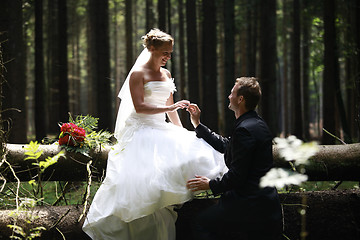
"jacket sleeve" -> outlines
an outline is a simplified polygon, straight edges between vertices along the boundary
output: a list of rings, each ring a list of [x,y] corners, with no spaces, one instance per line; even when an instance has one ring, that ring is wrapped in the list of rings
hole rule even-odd
[[[232,144],[231,151],[226,154],[231,154],[231,163],[227,162],[228,168],[229,168],[228,172],[224,174],[222,178],[212,179],[209,184],[211,189],[214,194],[220,194],[230,190],[245,190],[249,172],[252,162],[251,162],[255,147],[255,140],[248,131],[244,128],[237,128],[230,144]]]
[[[203,139],[216,150],[221,153],[224,153],[228,143],[229,143],[229,139],[226,138],[219,135],[214,132],[212,132],[209,128],[204,125],[200,123],[195,130],[196,134],[197,137]]]

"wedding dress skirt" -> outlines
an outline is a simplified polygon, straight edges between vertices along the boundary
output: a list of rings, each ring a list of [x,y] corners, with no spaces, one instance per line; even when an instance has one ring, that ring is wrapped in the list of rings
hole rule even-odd
[[[83,229],[92,239],[151,240],[168,240],[175,239],[175,223],[177,215],[172,206],[192,199],[193,193],[186,188],[186,181],[198,174],[212,178],[220,176],[226,169],[224,164],[223,155],[215,150],[202,139],[196,137],[196,133],[174,125],[165,121],[165,114],[138,114],[133,112],[126,122],[126,126],[118,136],[118,142],[109,153],[106,176],[102,184],[95,195],[84,224]],[[154,81],[144,84],[145,93],[144,100],[153,104],[164,105],[171,91],[174,91],[175,87],[171,79],[165,81]]]

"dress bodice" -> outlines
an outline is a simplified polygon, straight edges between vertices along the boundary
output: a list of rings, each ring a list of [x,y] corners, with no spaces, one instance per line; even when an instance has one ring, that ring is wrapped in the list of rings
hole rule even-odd
[[[175,90],[175,85],[172,78],[171,80],[170,78],[165,81],[151,81],[144,84],[144,101],[151,104],[156,105],[165,105],[168,98],[169,98],[170,94],[174,92]]]
[[[159,106],[165,106],[171,92],[172,94],[176,90],[175,85],[172,78],[168,78],[167,80],[163,81],[151,81],[144,84],[144,101],[152,105]],[[136,121],[137,124],[143,124],[153,126],[163,123],[165,120],[165,113],[153,114],[147,114],[137,113],[133,111],[130,116],[125,123],[133,125]],[[128,122],[131,121],[132,123]]]
[[[165,123],[166,118],[165,113],[154,114],[150,114],[136,113],[134,109],[130,115],[125,122],[125,126],[119,134],[119,138],[121,138],[121,142],[128,142],[131,138],[134,132],[138,129],[142,127],[146,127],[163,128]],[[144,102],[157,106],[164,106],[171,93],[177,90],[172,78],[168,78],[167,80],[163,81],[151,81],[144,84]]]

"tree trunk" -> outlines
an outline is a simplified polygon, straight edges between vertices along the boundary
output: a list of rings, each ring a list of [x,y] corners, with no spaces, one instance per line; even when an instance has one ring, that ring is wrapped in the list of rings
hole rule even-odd
[[[216,38],[217,40],[216,31],[216,4],[215,0],[208,0],[202,2],[202,11],[203,17],[202,28],[202,71],[203,103],[201,107],[202,111],[202,116],[203,122],[216,132],[218,128],[217,85],[217,45]]]
[[[61,41],[59,37],[58,26],[58,18],[55,16],[58,16],[58,0],[48,0],[48,4],[47,25],[47,36],[48,38],[46,42],[47,44],[47,78],[48,84],[47,97],[48,105],[47,103],[48,118],[49,116],[48,123],[49,123],[48,130],[48,134],[57,134],[59,130],[58,124],[57,124],[60,120],[59,106],[61,99],[60,100],[59,83],[59,62],[58,64],[59,56],[59,41]],[[61,121],[68,120],[66,119]]]
[[[326,181],[343,180],[356,181],[360,180],[360,143],[355,144],[339,145],[321,145],[317,154],[310,160],[310,164],[305,166],[306,172],[310,180]],[[56,181],[82,181],[86,180],[88,174],[86,170],[86,164],[92,159],[92,174],[95,180],[99,180],[105,173],[107,157],[110,147],[106,147],[98,151],[90,151],[90,158],[82,154],[67,152],[65,158],[61,157],[57,163],[46,170],[43,175],[43,180]],[[36,169],[30,160],[24,160],[25,156],[24,145],[10,144],[6,145],[7,154],[6,158],[16,172],[18,177],[22,181],[27,181],[33,178],[36,174]],[[43,154],[38,160],[43,162],[46,157],[56,155],[60,150],[58,146],[54,145],[40,145],[39,150],[43,150]],[[290,164],[286,161],[280,158],[276,148],[274,148],[274,163],[275,167],[290,168]],[[15,181],[12,173],[6,163],[1,163],[0,168],[3,177],[9,181]]]
[[[166,0],[166,13],[167,27],[166,31],[171,35],[174,37],[175,36],[175,32],[173,32],[171,21],[172,11],[171,5],[171,1],[170,0]],[[177,73],[177,66],[176,68],[177,62],[177,51],[176,51],[172,53],[170,68],[169,69],[169,65],[164,66],[170,71],[172,76],[178,76]],[[175,84],[177,84],[179,79],[177,80],[175,77]]]
[[[188,84],[189,100],[194,103],[200,104],[200,92],[199,87],[200,89],[199,79],[198,48],[197,26],[196,7],[196,0],[186,0],[186,23],[187,45],[187,59],[188,67],[187,65],[188,71]]]
[[[8,120],[9,118],[12,123],[9,138],[9,142],[16,143],[27,143],[27,117],[25,105],[26,91],[25,60],[24,52],[23,31],[22,2],[21,0],[2,0],[0,3],[1,14],[0,15],[0,41],[2,44],[2,49],[3,59],[6,70],[3,74],[6,82],[2,84],[3,90],[3,96],[1,96],[3,103],[3,107],[2,120]]]
[[[98,0],[90,0],[89,3],[90,36],[90,42],[89,46],[90,50],[90,65],[91,75],[89,75],[94,88],[90,97],[95,103],[95,108],[94,117],[99,117],[99,129],[106,129],[111,131],[113,127],[111,103],[110,74],[109,30],[108,11],[108,0],[96,1]]]
[[[66,0],[58,0],[58,34],[59,38],[58,45],[58,71],[59,77],[58,88],[60,96],[59,107],[59,117],[58,122],[66,122],[70,116],[68,114],[69,110],[69,93],[68,70],[68,60],[67,58],[68,54],[67,47],[68,43],[67,30],[67,11]]]
[[[289,113],[289,90],[289,80],[288,75],[289,69],[288,65],[289,60],[288,51],[288,34],[289,25],[288,27],[289,21],[289,17],[290,11],[288,11],[289,7],[288,0],[283,0],[283,6],[282,10],[283,14],[282,29],[282,40],[283,48],[282,46],[283,54],[283,69],[282,73],[283,77],[281,87],[281,95],[282,109],[281,107],[282,115],[281,119],[282,126],[281,131],[286,137],[291,131],[290,123],[291,121],[291,116]]]
[[[246,54],[246,75],[249,76],[256,76],[256,54],[257,32],[258,26],[257,22],[258,16],[257,18],[258,1],[248,0],[247,1],[247,10],[246,8],[248,23],[247,21],[246,38],[246,49],[247,47]]]
[[[71,56],[69,59],[69,94],[69,107],[70,111],[73,115],[77,115],[81,114],[80,106],[85,98],[82,95],[81,80],[81,76],[80,49],[80,39],[83,27],[81,18],[77,12],[77,8],[79,7],[79,3],[76,1],[68,1],[68,8],[69,22],[78,24],[69,24],[69,44],[71,51]],[[88,112],[83,107],[82,112]]]
[[[42,234],[41,239],[47,240],[54,239],[64,239],[61,234],[65,235],[67,240],[91,240],[81,229],[84,219],[78,223],[78,220],[82,214],[83,206],[73,205],[66,206],[36,207],[27,212],[24,211],[20,212],[17,218],[13,215],[14,209],[8,210],[0,210],[0,239],[7,239],[11,236],[12,232],[8,225],[12,224],[20,226],[24,229],[29,230],[36,227],[45,227],[46,229]],[[37,216],[35,220],[27,222],[25,222],[28,218]]]
[[[228,1],[224,1],[224,23],[225,27],[224,32],[225,42],[224,40],[225,52],[225,57],[224,55],[225,61],[225,86],[223,96],[225,100],[223,105],[225,116],[225,135],[227,136],[231,134],[233,129],[233,124],[234,116],[233,112],[228,110],[228,106],[229,102],[227,101],[227,97],[230,93],[235,81],[235,56],[234,52],[235,46],[234,35],[235,31],[234,20],[234,0],[230,0]]]
[[[46,103],[45,98],[46,94],[45,90],[44,67],[44,62],[43,39],[43,0],[38,0],[40,1],[35,1],[35,130],[36,138],[39,142],[46,136],[47,128],[45,111],[46,107]]]
[[[184,16],[184,0],[178,0],[179,22],[179,76],[179,80],[176,82],[180,83],[179,85],[180,93],[179,95],[180,99],[188,99],[186,92],[185,93],[186,88],[186,84],[185,65],[185,45]],[[192,126],[187,112],[185,111],[180,111],[180,115],[181,121],[184,127],[188,129],[192,129]]]
[[[132,0],[126,0],[125,5],[126,5],[125,16],[126,36],[126,72],[129,72],[131,69],[134,63],[133,50],[133,30],[132,11]]]
[[[225,96],[225,57],[225,18],[224,14],[225,10],[224,7],[226,1],[220,1],[216,3],[217,12],[216,16],[217,20],[217,29],[222,29],[221,34],[216,34],[217,40],[216,38],[217,44],[217,95],[218,117],[218,128],[217,132],[222,135],[226,134],[225,133],[225,108],[224,110]]]
[[[275,137],[278,133],[278,116],[277,105],[276,98],[277,100],[276,77],[276,62],[277,58],[276,47],[276,0],[269,0],[267,1],[261,1],[260,4],[260,51],[260,84],[262,88],[262,99],[260,108],[262,116],[269,126],[270,129]]]
[[[294,92],[292,100],[293,104],[292,110],[294,117],[294,130],[292,134],[298,138],[303,140],[303,134],[302,129],[303,131],[302,123],[303,125],[302,115],[303,109],[302,104],[301,91],[301,87],[300,58],[300,37],[301,39],[300,32],[300,7],[299,0],[293,0],[293,21],[292,46],[292,70],[293,92]]]
[[[336,48],[335,20],[335,0],[330,0],[325,2],[324,3],[324,48],[325,46],[324,55],[324,67],[323,90],[323,126],[326,130],[335,135],[339,135],[336,130],[335,123],[336,118],[335,105],[336,92],[335,85],[336,79],[339,75],[338,74],[338,68]],[[325,144],[335,144],[335,139],[331,136],[323,132],[322,143]]]
[[[118,109],[120,101],[118,97],[117,97],[120,90],[120,66],[119,41],[120,43],[119,34],[119,23],[117,15],[118,15],[119,9],[119,3],[116,1],[114,1],[113,13],[114,17],[112,29],[113,29],[113,48],[114,48],[112,57],[114,63],[112,72],[113,72],[112,82],[115,86],[114,90],[112,87],[112,109]],[[115,119],[117,111],[112,111],[112,119]]]
[[[346,106],[347,118],[349,121],[349,127],[350,135],[354,138],[352,139],[357,139],[356,115],[356,86],[355,81],[357,73],[356,68],[356,54],[345,54],[345,85],[350,86],[346,88],[346,102],[347,102]],[[356,31],[358,31],[356,28],[356,20],[355,22],[357,12],[356,11],[356,0],[355,0],[345,2],[345,8],[342,13],[342,18],[346,19],[345,36],[345,43],[352,44],[356,46]]]
[[[166,0],[158,0],[158,28],[163,31],[166,31]]]
[[[357,129],[357,136],[360,137],[360,73],[359,75],[360,69],[360,54],[357,54],[357,58],[355,62],[356,62],[356,67],[357,73],[355,81],[356,91],[356,111]],[[356,25],[355,23],[356,29],[356,43],[357,49],[360,49],[360,3],[359,1],[355,1],[356,3]]]
[[[154,25],[155,19],[154,21],[153,4],[153,0],[146,0],[146,32],[150,31],[150,29],[152,29]]]
[[[303,67],[302,72],[302,81],[303,85],[302,89],[303,109],[303,118],[302,116],[303,122],[303,134],[305,141],[310,140],[309,123],[309,100],[310,102],[309,95],[309,65],[310,61],[309,50],[309,29],[311,25],[309,13],[306,11],[309,7],[308,0],[304,0],[302,3],[302,19],[303,25],[302,23],[303,46],[302,53],[303,51],[302,62]]]

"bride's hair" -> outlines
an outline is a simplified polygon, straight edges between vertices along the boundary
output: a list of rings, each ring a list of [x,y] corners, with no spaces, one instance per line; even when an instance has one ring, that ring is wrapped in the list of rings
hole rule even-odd
[[[143,46],[149,49],[151,47],[149,46],[154,46],[156,48],[162,45],[163,43],[168,42],[174,43],[174,40],[172,36],[156,28],[150,30],[146,35],[142,36],[143,44]]]

